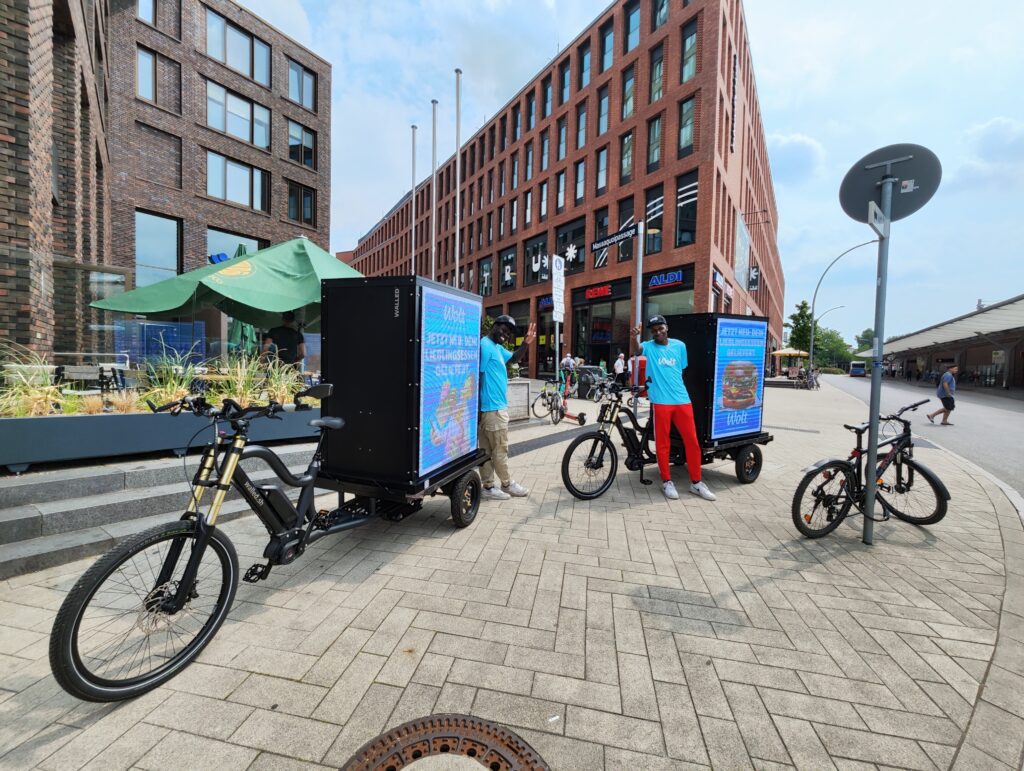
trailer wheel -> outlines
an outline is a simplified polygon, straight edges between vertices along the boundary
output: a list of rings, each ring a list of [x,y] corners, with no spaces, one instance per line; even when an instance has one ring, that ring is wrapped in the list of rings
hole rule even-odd
[[[481,481],[479,473],[476,469],[472,469],[457,480],[450,491],[451,512],[454,525],[459,528],[467,527],[475,520],[479,507],[481,496]]]
[[[740,448],[735,454],[735,467],[737,479],[744,484],[749,484],[754,482],[759,476],[762,466],[762,453],[759,447],[751,443]]]

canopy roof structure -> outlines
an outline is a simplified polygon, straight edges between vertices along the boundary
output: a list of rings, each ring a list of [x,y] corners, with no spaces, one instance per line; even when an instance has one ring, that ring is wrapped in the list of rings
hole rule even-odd
[[[809,356],[808,352],[792,348],[785,348],[773,352],[771,355],[775,357],[787,356],[796,357],[805,357]]]
[[[896,354],[911,350],[961,343],[993,342],[992,338],[1016,330],[1024,337],[1024,293],[1012,298],[903,336],[897,337],[885,342],[883,355]],[[859,356],[870,356],[872,352],[868,349],[855,354]]]

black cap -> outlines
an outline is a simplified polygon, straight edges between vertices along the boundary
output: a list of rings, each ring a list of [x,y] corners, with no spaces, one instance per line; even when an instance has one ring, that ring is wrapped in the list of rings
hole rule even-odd
[[[511,328],[513,332],[517,331],[517,326],[513,317],[503,313],[494,320],[494,325],[503,324]]]
[[[655,315],[648,319],[646,327],[649,329],[657,325],[666,325],[667,327],[667,322],[664,316],[660,315]]]

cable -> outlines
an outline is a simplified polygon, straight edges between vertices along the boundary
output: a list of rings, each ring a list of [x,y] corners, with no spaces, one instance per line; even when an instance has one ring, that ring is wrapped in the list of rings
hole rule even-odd
[[[187,443],[183,457],[183,472],[184,478],[189,487],[191,498],[196,507],[198,513],[199,502],[195,490],[195,486],[192,479],[189,477],[187,469],[187,452],[191,449],[192,443],[199,434],[211,426],[205,425],[194,433]],[[214,432],[214,442],[219,435],[217,430],[218,422],[215,418],[213,422]],[[216,465],[216,456],[214,459],[214,465]],[[217,449],[214,449],[215,454]]]

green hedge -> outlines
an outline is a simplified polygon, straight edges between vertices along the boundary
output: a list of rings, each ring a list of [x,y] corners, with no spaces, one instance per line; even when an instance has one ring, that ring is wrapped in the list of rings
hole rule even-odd
[[[845,370],[839,368],[831,367],[821,367],[819,371],[823,374],[835,374],[842,375],[847,374]]]

